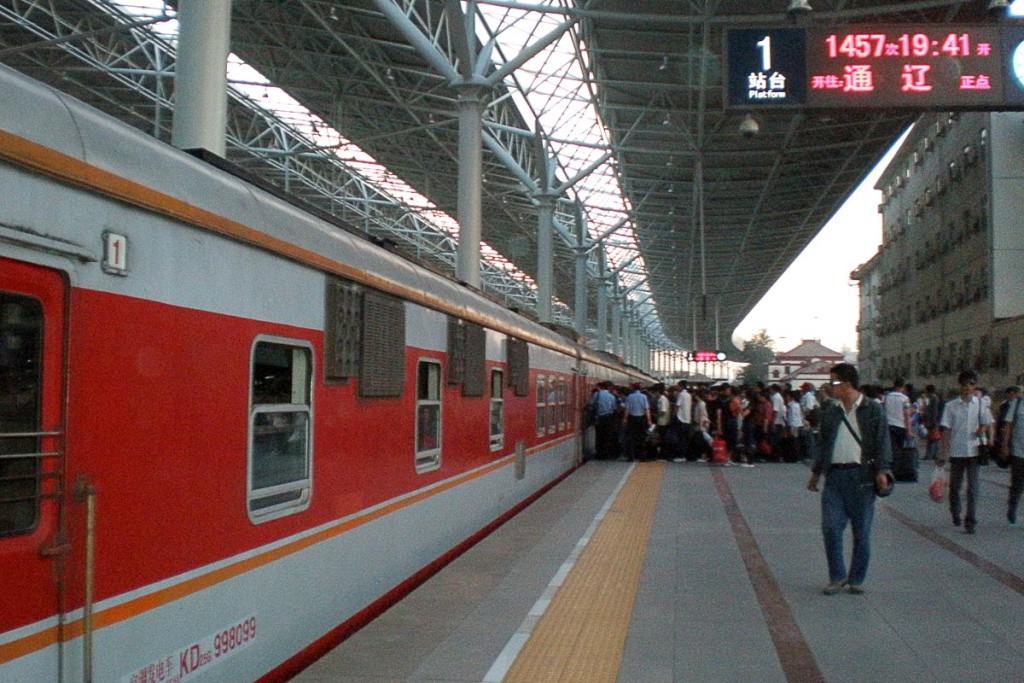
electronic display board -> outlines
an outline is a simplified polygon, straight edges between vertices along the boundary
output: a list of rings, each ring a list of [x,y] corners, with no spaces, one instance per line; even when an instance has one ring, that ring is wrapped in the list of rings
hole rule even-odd
[[[825,108],[1008,109],[1024,107],[1024,26],[909,25],[845,25],[841,27],[735,29],[727,31],[727,102],[729,106],[766,107],[783,105]]]
[[[808,105],[832,107],[860,106],[883,107],[943,108],[948,106],[990,108],[999,105],[1003,99],[1003,69],[1001,41],[998,27],[964,27],[918,26],[908,28],[855,26],[837,30],[808,30],[807,51]]]
[[[725,361],[727,357],[727,353],[716,350],[697,350],[693,351],[687,352],[687,360],[697,362],[718,362]]]

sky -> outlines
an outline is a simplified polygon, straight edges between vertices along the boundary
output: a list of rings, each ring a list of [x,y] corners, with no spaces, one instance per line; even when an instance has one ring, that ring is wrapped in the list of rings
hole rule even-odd
[[[876,254],[882,238],[882,216],[877,212],[881,197],[874,185],[897,147],[895,140],[893,146],[826,225],[736,329],[732,340],[739,345],[763,328],[774,342],[774,350],[782,352],[795,348],[803,339],[817,339],[824,345],[836,351],[856,350],[859,313],[859,289],[857,283],[849,279],[849,274]]]

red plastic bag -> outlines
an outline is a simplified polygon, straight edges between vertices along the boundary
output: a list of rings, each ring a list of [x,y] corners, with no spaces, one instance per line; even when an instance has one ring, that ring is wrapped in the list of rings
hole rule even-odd
[[[929,487],[929,495],[932,500],[936,502],[942,502],[945,498],[946,490],[948,486],[948,476],[945,467],[937,465],[934,470]]]
[[[715,437],[712,442],[712,463],[725,463],[729,461],[729,456],[726,443],[723,437]]]

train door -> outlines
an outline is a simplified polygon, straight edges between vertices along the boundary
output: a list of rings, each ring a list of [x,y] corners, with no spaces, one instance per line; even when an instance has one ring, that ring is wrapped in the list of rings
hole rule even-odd
[[[3,578],[3,607],[0,611],[0,680],[11,671],[14,679],[59,680],[61,630],[61,566],[66,545],[62,528],[63,450],[64,337],[67,290],[65,278],[59,272],[0,257],[0,574]]]

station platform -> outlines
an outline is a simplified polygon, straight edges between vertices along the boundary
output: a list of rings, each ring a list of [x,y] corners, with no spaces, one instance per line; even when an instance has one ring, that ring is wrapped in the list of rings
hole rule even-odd
[[[827,574],[820,524],[820,495],[806,490],[807,466],[768,463],[751,468],[688,463],[589,462],[375,620],[295,678],[302,683],[495,682],[549,683],[802,682],[1024,682],[1024,525],[1010,525],[1004,516],[1009,474],[993,465],[982,468],[977,534],[971,536],[952,526],[947,503],[934,503],[926,493],[932,465],[922,464],[920,483],[900,483],[891,497],[877,502],[871,564],[863,595],[823,595]]]

